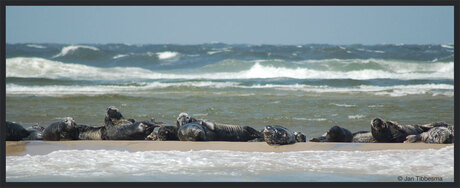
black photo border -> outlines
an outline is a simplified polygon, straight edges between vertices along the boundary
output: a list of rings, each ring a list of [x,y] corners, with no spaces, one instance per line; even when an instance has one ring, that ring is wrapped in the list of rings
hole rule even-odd
[[[458,90],[460,87],[459,83],[460,65],[455,65],[460,62],[458,61],[459,54],[457,46],[460,44],[459,39],[460,29],[459,0],[0,0],[0,97],[0,122],[5,122],[6,114],[5,104],[6,92],[5,88],[6,64],[6,28],[6,6],[118,6],[196,6],[450,6],[454,7],[454,72],[457,76],[454,76],[454,116],[455,134],[458,135],[459,121],[460,120]],[[108,187],[112,188],[125,187],[134,187],[132,188],[145,187],[153,188],[160,187],[201,187],[217,187],[221,188],[228,187],[275,187],[286,186],[299,188],[308,187],[364,187],[369,188],[386,187],[402,187],[406,188],[411,187],[417,188],[430,187],[460,187],[458,172],[459,152],[457,145],[459,144],[459,139],[455,139],[454,144],[454,182],[67,182],[63,183],[53,182],[6,182],[6,151],[5,134],[6,128],[4,123],[1,123],[0,130],[0,187],[44,187],[48,188],[55,187],[63,188],[78,187]]]

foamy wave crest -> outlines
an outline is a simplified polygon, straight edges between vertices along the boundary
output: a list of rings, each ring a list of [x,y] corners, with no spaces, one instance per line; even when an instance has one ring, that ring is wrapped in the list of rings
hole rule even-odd
[[[6,156],[6,176],[7,180],[19,178],[31,178],[45,174],[49,176],[47,182],[54,178],[77,177],[100,177],[104,178],[145,176],[144,181],[158,181],[166,177],[170,180],[187,181],[187,177],[198,177],[191,181],[215,181],[222,177],[235,177],[234,181],[242,180],[249,181],[255,181],[267,174],[291,175],[315,172],[356,174],[360,175],[405,176],[434,176],[446,178],[453,178],[454,172],[454,149],[452,145],[439,149],[404,150],[360,151],[304,151],[276,153],[272,152],[246,152],[209,150],[195,151],[152,151],[134,152],[110,150],[60,150],[44,155]],[[284,181],[273,178],[268,181]],[[290,181],[302,181],[301,175],[300,179]]]
[[[157,54],[159,59],[161,60],[170,59],[178,56],[180,54],[177,52],[166,51],[164,52],[159,52],[155,54]]]
[[[82,86],[78,85],[66,86],[57,85],[45,86],[25,86],[14,84],[6,84],[6,93],[9,94],[37,95],[51,96],[74,95],[100,95],[116,93],[119,94],[140,94],[154,89],[172,87],[198,87],[219,88],[234,87],[239,84],[236,82],[222,82],[200,81],[194,82],[166,83],[159,82],[143,83],[138,83],[134,85],[102,85]]]
[[[78,64],[70,64],[38,58],[25,58],[20,57],[16,58],[8,58],[6,64],[6,77],[13,77],[38,78],[65,78],[79,80],[104,80],[123,79],[127,80],[132,79],[241,79],[264,78],[278,78],[283,77],[301,79],[354,79],[358,80],[375,79],[447,79],[454,79],[453,68],[453,64],[444,65],[445,63],[435,72],[408,72],[407,70],[399,72],[391,72],[380,70],[357,70],[345,72],[341,71],[324,71],[305,68],[296,68],[276,67],[268,65],[266,66],[262,65],[258,62],[247,70],[236,72],[193,73],[185,74],[160,73],[137,67],[124,67],[100,68]]]
[[[27,44],[26,46],[28,47],[42,49],[47,48],[45,46],[34,44]]]
[[[79,49],[87,49],[95,51],[99,51],[99,49],[95,47],[82,45],[70,45],[72,46],[67,46],[63,48],[62,49],[60,53],[52,57],[55,58],[65,56],[70,53],[75,51]]]
[[[247,88],[272,88],[282,90],[288,90],[309,92],[324,93],[370,93],[376,95],[387,95],[397,97],[401,96],[414,95],[426,94],[450,96],[453,96],[453,92],[454,86],[447,84],[428,84],[406,85],[384,86],[379,86],[363,85],[356,87],[340,87],[318,86],[296,84],[294,85],[287,85],[268,84],[264,85],[242,86],[238,87]]]

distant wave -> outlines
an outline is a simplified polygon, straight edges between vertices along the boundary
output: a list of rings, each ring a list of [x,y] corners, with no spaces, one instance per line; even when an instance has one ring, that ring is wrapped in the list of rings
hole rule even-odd
[[[34,44],[27,44],[26,46],[28,47],[42,49],[47,48],[45,46]]]
[[[155,54],[157,54],[159,59],[161,60],[170,59],[178,56],[180,54],[177,52],[166,51],[164,52],[159,52]]]
[[[99,49],[95,47],[82,45],[71,45],[62,48],[60,53],[52,57],[55,58],[65,56],[70,53],[71,53],[80,49],[87,49],[95,51],[99,51]]]
[[[42,175],[46,175],[50,178],[63,180],[67,177],[89,177],[115,178],[120,175],[125,176],[149,177],[147,181],[166,180],[184,181],[185,177],[235,177],[235,181],[243,179],[249,181],[259,178],[265,174],[274,174],[279,175],[312,172],[345,173],[355,175],[381,175],[385,176],[392,175],[396,182],[396,176],[424,176],[448,178],[454,178],[454,146],[449,146],[439,149],[360,151],[306,151],[284,152],[247,152],[216,150],[184,151],[143,151],[135,152],[112,150],[59,150],[43,155],[6,156],[6,175],[7,181],[19,178],[38,178]],[[271,181],[282,181],[272,177]],[[206,181],[206,178],[197,181]]]
[[[199,71],[193,72],[189,70],[187,74],[169,73],[161,73],[138,67],[123,67],[101,68],[78,64],[71,64],[39,58],[8,58],[6,61],[6,77],[39,78],[64,79],[85,80],[111,80],[166,79],[243,79],[266,78],[282,78],[309,79],[354,79],[358,80],[377,79],[399,79],[403,80],[416,79],[454,79],[453,62],[425,64],[419,63],[408,64],[398,63],[393,64],[383,61],[383,63],[390,68],[388,70],[366,69],[352,69],[348,71],[336,71],[302,67],[277,67],[273,65],[263,65],[259,62],[254,63],[245,69],[234,72],[207,72]],[[229,69],[222,67],[221,71]]]

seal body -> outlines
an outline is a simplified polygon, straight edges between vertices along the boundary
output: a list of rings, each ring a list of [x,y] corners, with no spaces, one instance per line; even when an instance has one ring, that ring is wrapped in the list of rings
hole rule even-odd
[[[391,121],[385,121],[379,118],[375,118],[371,123],[371,131],[373,136],[377,142],[390,143],[401,143],[405,141],[407,136],[410,135],[417,135],[425,131],[420,126],[416,125],[399,125],[398,123]]]
[[[206,132],[205,128],[198,122],[193,122],[182,125],[178,130],[177,135],[180,141],[207,141]]]
[[[453,127],[452,125],[450,130],[449,127],[444,127],[438,126],[440,127],[436,127],[432,128],[426,132],[416,135],[410,135],[406,137],[406,141],[404,142],[412,142],[410,143],[417,142],[423,142],[433,144],[444,144],[453,143],[454,139]]]
[[[306,137],[303,133],[299,132],[294,132],[293,135],[294,133],[297,142],[306,142]]]
[[[25,138],[22,140],[43,140],[43,133],[45,129],[45,128],[39,125],[34,125],[26,129],[30,134]]]
[[[106,112],[106,116],[104,120],[104,121],[106,128],[108,128],[116,126],[121,126],[133,124],[136,121],[133,119],[125,119],[118,108],[114,107],[115,106],[111,106],[107,108]]]
[[[313,138],[309,141],[314,142],[352,142],[353,138],[353,135],[348,129],[340,127],[341,126],[333,126],[325,133],[321,136],[316,138]]]
[[[74,118],[68,117],[63,120],[59,122],[56,122],[51,124],[47,127],[46,128],[43,133],[43,140],[48,141],[70,140],[77,140],[78,138],[78,130],[77,125],[73,119]]]
[[[158,127],[158,125],[153,124],[143,121],[145,122],[137,122],[126,125],[120,125],[112,127],[106,128],[106,133],[103,137],[104,140],[144,140],[148,135],[152,133],[155,127]]]
[[[264,129],[263,133],[265,142],[270,145],[281,145],[292,144],[296,143],[296,138],[294,134],[288,129],[284,127],[280,126],[273,126],[267,125]]]
[[[81,140],[102,140],[105,136],[106,132],[106,128],[105,126],[95,127],[84,125],[78,125],[78,133],[79,131],[78,138]]]
[[[178,130],[177,126],[169,125],[164,125],[159,128],[157,134],[157,140],[163,141],[170,140],[179,140],[178,135],[177,137]]]
[[[353,133],[353,137],[352,142],[357,143],[372,143],[376,142],[372,135],[373,134],[369,131],[358,131],[360,132]]]
[[[29,136],[31,134],[21,125],[13,122],[7,121],[6,122],[6,141],[18,141]]]

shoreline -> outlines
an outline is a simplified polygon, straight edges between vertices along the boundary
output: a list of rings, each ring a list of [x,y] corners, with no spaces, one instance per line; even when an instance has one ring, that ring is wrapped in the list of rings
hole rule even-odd
[[[6,156],[35,155],[44,155],[59,150],[114,150],[134,152],[141,151],[165,151],[170,150],[179,151],[202,150],[223,150],[249,152],[281,152],[304,151],[365,151],[388,150],[400,150],[423,149],[439,149],[448,146],[453,146],[453,144],[437,144],[415,143],[348,143],[328,142],[322,143],[312,142],[298,143],[290,145],[275,146],[271,146],[263,142],[222,142],[224,141],[196,142],[168,141],[145,141],[141,140],[137,141],[99,141],[6,141]]]

